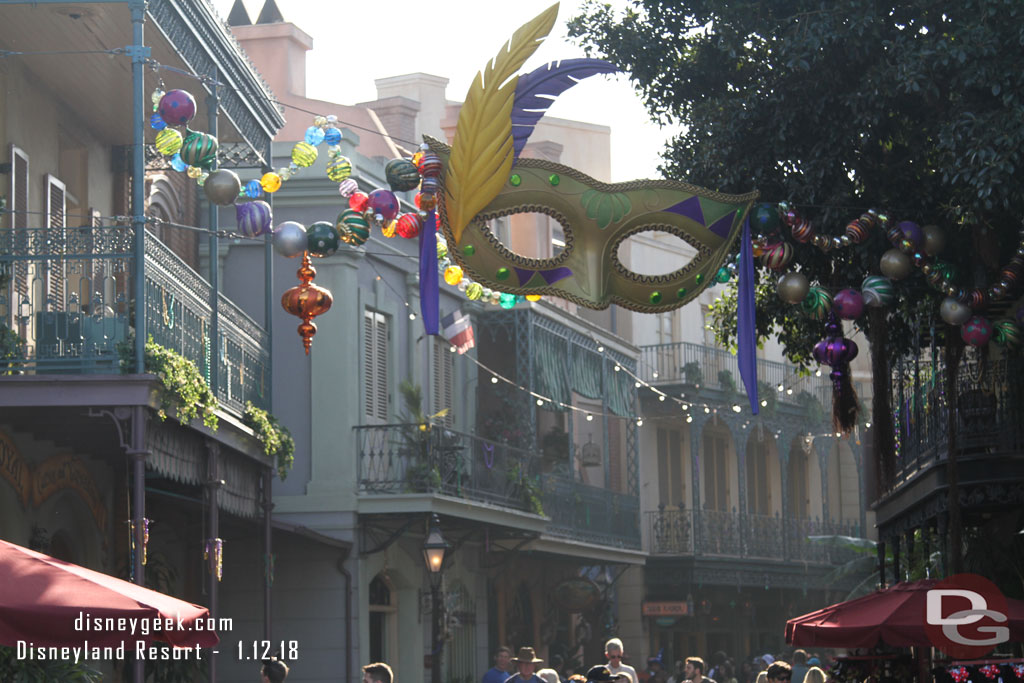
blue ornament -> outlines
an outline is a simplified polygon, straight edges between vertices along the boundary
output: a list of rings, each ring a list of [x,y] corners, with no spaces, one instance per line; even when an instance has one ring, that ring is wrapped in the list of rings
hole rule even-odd
[[[158,112],[154,112],[150,118],[150,125],[152,129],[159,131],[165,129],[167,126],[167,124]]]
[[[334,146],[340,144],[342,137],[341,131],[336,128],[332,127],[325,130],[323,141],[325,142],[330,146]]]
[[[320,127],[314,126],[310,126],[305,133],[305,142],[311,145],[316,146],[325,140],[325,133]]]
[[[507,293],[500,293],[499,303],[500,307],[504,309],[509,309],[513,308],[516,304],[516,295]]]
[[[260,180],[253,179],[247,182],[245,186],[245,193],[248,197],[253,198],[261,196],[263,192],[263,189]]]
[[[170,164],[173,169],[178,172],[185,172],[188,167],[188,165],[181,159],[180,154],[176,153],[170,158]]]

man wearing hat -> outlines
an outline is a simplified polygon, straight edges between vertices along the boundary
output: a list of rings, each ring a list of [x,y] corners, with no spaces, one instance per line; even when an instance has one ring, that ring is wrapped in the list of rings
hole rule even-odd
[[[506,679],[505,683],[546,683],[535,674],[536,665],[544,661],[536,657],[534,648],[530,647],[521,647],[518,652],[518,656],[511,659],[517,670],[515,674]]]
[[[630,679],[629,675],[625,673],[613,673],[607,666],[601,665],[590,668],[586,675],[586,679],[587,683],[609,683],[621,679]]]

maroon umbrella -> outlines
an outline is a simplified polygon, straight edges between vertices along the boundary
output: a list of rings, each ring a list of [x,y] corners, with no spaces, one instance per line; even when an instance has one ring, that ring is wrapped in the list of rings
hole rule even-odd
[[[936,578],[897,584],[887,589],[821,609],[788,621],[786,627],[786,641],[798,647],[869,648],[882,642],[895,647],[921,646],[929,648],[933,645],[926,632],[925,616],[927,591],[940,583]],[[1024,601],[1006,599],[1010,641],[1024,641]]]
[[[136,641],[160,641],[183,647],[211,647],[220,640],[212,630],[206,630],[210,620],[207,609],[102,573],[91,570],[0,540],[0,645],[15,646],[18,641],[49,647],[79,646],[88,641],[89,646],[108,647]]]

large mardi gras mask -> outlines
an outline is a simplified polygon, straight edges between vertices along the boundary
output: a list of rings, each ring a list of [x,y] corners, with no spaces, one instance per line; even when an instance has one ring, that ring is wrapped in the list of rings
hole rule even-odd
[[[574,59],[548,64],[522,77],[514,75],[552,28],[558,11],[557,3],[517,31],[502,50],[475,79],[462,106],[452,147],[426,136],[425,140],[444,165],[439,207],[450,254],[475,281],[504,293],[553,295],[589,308],[604,309],[612,303],[641,312],[661,312],[682,306],[710,284],[736,238],[757,194],[726,195],[676,181],[636,181],[614,184],[602,183],[572,168],[544,160],[519,157],[529,135],[555,97],[586,76],[620,70],[602,60]],[[543,213],[558,221],[565,230],[565,250],[551,259],[530,259],[511,252],[488,230],[487,220],[518,213]],[[663,231],[678,236],[696,249],[695,257],[674,272],[656,277],[631,272],[618,258],[619,245],[630,236],[645,231]]]

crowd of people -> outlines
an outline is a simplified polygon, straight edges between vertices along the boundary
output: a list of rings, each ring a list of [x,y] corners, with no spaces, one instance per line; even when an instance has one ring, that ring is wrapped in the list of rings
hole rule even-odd
[[[621,683],[826,683],[831,680],[819,657],[798,648],[790,656],[765,654],[743,660],[738,664],[724,652],[715,652],[708,662],[696,655],[676,661],[673,668],[665,667],[661,655],[649,658],[646,669],[640,672],[625,662],[626,655],[622,640],[613,637],[604,645],[606,663],[586,668],[586,674],[566,667],[562,658],[557,655],[553,656],[549,667],[541,667],[545,662],[537,656],[533,647],[521,647],[515,657],[510,647],[499,647],[495,654],[495,665],[484,674],[481,683],[608,683],[621,679]]]

